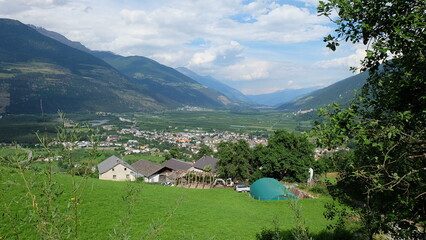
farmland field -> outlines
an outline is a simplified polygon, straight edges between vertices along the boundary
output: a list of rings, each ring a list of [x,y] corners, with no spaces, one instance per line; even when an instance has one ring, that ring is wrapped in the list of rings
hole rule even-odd
[[[165,112],[158,114],[134,114],[134,117],[137,121],[137,126],[141,129],[166,129],[171,127],[180,129],[185,128],[201,128],[207,130],[215,129],[233,131],[251,132],[254,131],[270,131],[278,129],[285,129],[294,131],[298,123],[294,118],[293,114],[276,111],[224,111],[217,110],[215,111],[196,111],[192,112],[188,111],[175,111]]]
[[[66,114],[65,117],[71,120],[75,123],[84,123],[102,120],[107,122],[106,124],[115,126],[115,129],[130,127],[137,127],[142,130],[153,130],[182,131],[185,129],[201,129],[207,131],[215,130],[239,132],[268,134],[277,129],[285,129],[292,132],[310,131],[312,124],[312,120],[303,120],[299,119],[291,113],[269,110],[212,110],[210,111],[170,111],[155,113],[134,113],[112,114],[104,116],[86,113],[78,113]],[[0,142],[37,143],[38,141],[35,135],[37,131],[48,136],[53,136],[59,123],[57,114],[44,114],[43,116],[39,115],[5,115],[0,118]],[[124,122],[119,120],[119,117],[131,120],[131,122]]]
[[[84,181],[81,198],[79,202],[79,235],[81,239],[108,239],[113,233],[115,228],[120,228],[120,220],[124,220],[129,202],[122,200],[130,188],[137,189],[135,205],[131,210],[129,222],[131,239],[139,239],[143,236],[152,235],[150,224],[155,223],[160,226],[158,233],[150,239],[254,239],[256,234],[264,228],[272,228],[272,222],[275,218],[283,229],[290,230],[294,224],[293,214],[288,201],[261,201],[253,200],[247,193],[238,193],[230,189],[187,189],[148,184],[105,181],[91,178],[87,179],[78,178],[77,181]],[[31,206],[22,181],[13,169],[1,167],[0,184],[0,191],[8,194],[1,194],[0,199],[1,209],[0,238],[5,239],[14,238],[14,234],[10,224],[15,226],[16,233],[20,235],[20,239],[38,239],[39,237],[30,223],[24,221],[29,219],[25,210]],[[324,203],[332,200],[326,197],[318,199],[305,199],[299,200],[307,225],[313,233],[317,233],[325,229],[328,222],[323,218]],[[60,210],[65,211],[68,203],[72,202],[71,193],[71,175],[56,174],[54,179],[63,192],[56,201]],[[6,211],[14,212],[14,219],[7,216]],[[35,175],[38,182],[43,176]],[[37,191],[38,184],[32,191]]]

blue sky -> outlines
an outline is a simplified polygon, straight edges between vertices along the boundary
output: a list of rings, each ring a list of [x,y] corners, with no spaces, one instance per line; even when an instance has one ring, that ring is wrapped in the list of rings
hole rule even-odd
[[[0,17],[16,19],[24,23],[39,26],[62,34],[71,40],[80,42],[92,50],[104,50],[127,56],[133,55],[146,56],[171,67],[186,67],[201,75],[209,75],[247,94],[261,94],[286,89],[320,86],[325,86],[352,75],[349,66],[357,66],[365,51],[365,46],[344,44],[334,53],[325,48],[322,38],[333,31],[333,26],[327,18],[316,16],[316,0],[284,0],[278,1],[260,0],[72,0],[0,0]]]

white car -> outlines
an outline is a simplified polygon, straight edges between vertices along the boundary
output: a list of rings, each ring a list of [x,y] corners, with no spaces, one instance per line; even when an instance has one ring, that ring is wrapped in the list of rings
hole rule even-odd
[[[239,192],[250,192],[250,187],[246,185],[242,184],[237,184],[235,188],[236,191]]]

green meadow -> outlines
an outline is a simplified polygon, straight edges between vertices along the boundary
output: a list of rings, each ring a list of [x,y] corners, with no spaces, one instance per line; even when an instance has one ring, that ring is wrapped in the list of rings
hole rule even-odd
[[[255,239],[256,234],[265,228],[272,228],[274,220],[278,221],[279,227],[285,230],[290,230],[294,225],[294,217],[288,201],[261,201],[255,200],[245,193],[238,193],[231,189],[188,189],[132,182],[122,182],[104,181],[92,178],[78,178],[77,182],[83,182],[78,208],[79,239],[111,239],[114,233],[114,229],[119,230],[124,220],[128,224],[129,228],[130,239],[140,239],[147,236],[152,239]],[[28,209],[32,207],[21,177],[16,173],[16,169],[5,167],[0,167],[0,202],[1,206],[0,239],[19,239],[36,239],[40,237],[33,226],[29,221]],[[312,233],[317,234],[325,229],[328,223],[323,216],[324,204],[332,200],[327,197],[315,199],[305,199],[299,200],[306,223]],[[63,191],[51,206],[57,206],[63,212],[67,210],[66,206],[72,202],[72,179],[70,175],[60,174],[55,174],[53,180],[57,184],[53,185]],[[131,202],[127,201],[125,197],[131,188],[137,191],[135,200]],[[34,174],[34,182],[43,183],[45,177],[40,174]],[[132,204],[130,217],[126,221],[127,210]],[[38,186],[42,185],[37,183],[32,191],[40,193]],[[157,226],[155,235],[152,230],[152,223]],[[28,171],[29,177],[34,172]],[[12,217],[6,213],[13,213]]]

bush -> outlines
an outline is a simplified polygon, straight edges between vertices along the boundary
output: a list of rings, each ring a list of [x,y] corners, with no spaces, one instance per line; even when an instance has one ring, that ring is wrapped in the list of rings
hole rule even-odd
[[[327,187],[322,185],[316,185],[312,187],[309,190],[310,192],[318,194],[327,195],[329,194]]]
[[[278,240],[293,239],[293,237],[290,231],[284,231],[277,229],[263,229],[260,233],[256,234],[256,240]]]

